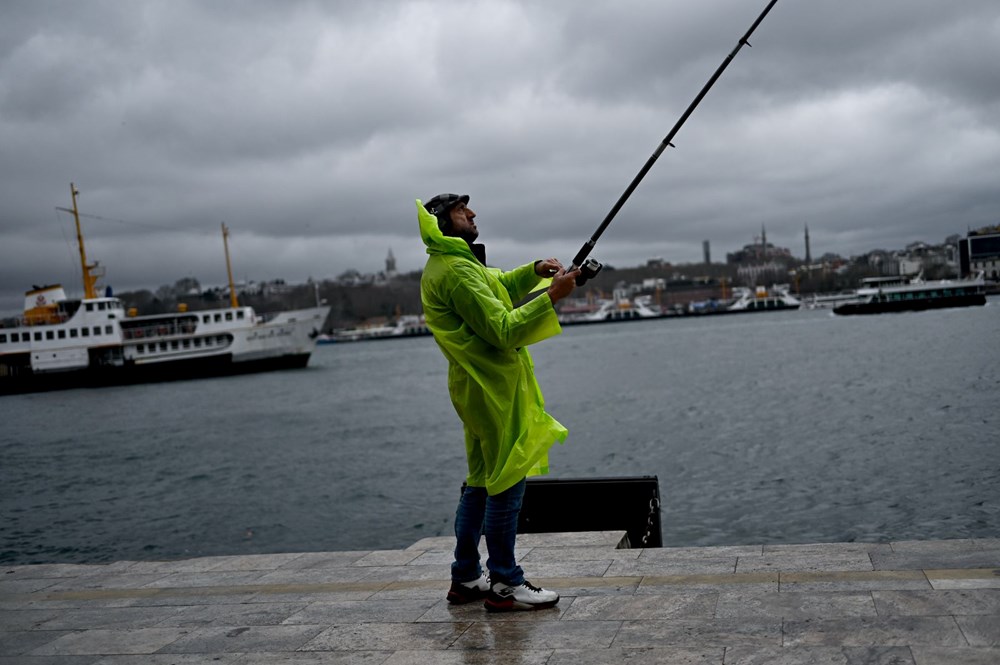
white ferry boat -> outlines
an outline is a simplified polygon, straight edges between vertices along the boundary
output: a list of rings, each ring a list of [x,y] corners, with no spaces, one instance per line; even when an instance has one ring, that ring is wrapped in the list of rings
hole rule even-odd
[[[982,306],[986,304],[985,275],[981,272],[974,277],[964,279],[924,281],[921,274],[911,279],[906,277],[872,278],[864,279],[853,300],[834,307],[833,312],[838,315],[872,314],[972,306]]]
[[[742,287],[734,288],[735,301],[726,308],[726,312],[748,312],[799,309],[802,303],[789,294],[787,286],[783,285],[777,285],[769,289],[760,286],[753,290]]]
[[[643,319],[660,318],[665,315],[654,304],[651,296],[645,295],[629,298],[623,289],[615,289],[612,298],[599,301],[594,308],[588,311],[561,312],[559,316],[560,324],[565,325],[627,321]]]
[[[71,185],[84,283],[84,298],[69,300],[60,284],[37,287],[26,293],[24,315],[0,328],[0,394],[202,377],[302,367],[307,364],[329,312],[329,307],[317,307],[260,316],[251,307],[238,305],[230,274],[230,308],[187,312],[182,306],[179,312],[136,317],[125,311],[122,302],[108,291],[103,297],[97,294],[98,263],[88,265],[76,205],[77,190]],[[228,267],[227,229],[222,226]]]

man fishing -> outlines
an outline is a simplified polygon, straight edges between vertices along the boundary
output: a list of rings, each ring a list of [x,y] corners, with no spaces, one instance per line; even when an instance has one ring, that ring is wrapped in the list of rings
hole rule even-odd
[[[463,423],[468,470],[455,521],[456,545],[447,600],[455,605],[483,599],[486,610],[499,611],[544,609],[558,604],[559,594],[529,584],[514,557],[517,526],[527,476],[548,473],[548,448],[567,437],[567,429],[544,411],[544,400],[533,374],[533,363],[526,347],[562,332],[553,304],[572,293],[579,270],[567,272],[556,258],[545,259],[505,272],[486,266],[484,246],[476,243],[478,231],[468,195],[440,194],[424,204],[417,200],[420,233],[429,255],[421,280],[421,296],[426,323],[449,363],[448,386],[453,405]],[[552,278],[545,292],[518,307],[514,307],[534,290],[543,278]],[[485,533],[488,552],[485,574],[480,562],[479,541]]]

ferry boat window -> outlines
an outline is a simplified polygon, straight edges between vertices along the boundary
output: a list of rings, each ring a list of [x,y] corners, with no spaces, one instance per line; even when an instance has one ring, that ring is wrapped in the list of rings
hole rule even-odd
[[[237,313],[237,319],[239,319],[241,320],[245,318],[245,315],[244,311],[240,310]]]
[[[97,309],[100,311],[106,310],[105,309],[105,304],[104,302],[100,302],[96,305],[98,305]]]
[[[50,331],[46,331],[46,339],[48,340],[52,340],[55,338],[54,331],[48,330]]]
[[[226,340],[225,336],[219,335],[216,339],[219,344],[225,344],[225,340]]]
[[[214,321],[217,322],[221,322],[221,314],[217,313],[214,316]]]
[[[93,329],[93,335],[95,336],[99,336],[101,335],[101,331],[99,326],[94,326]]]
[[[34,340],[37,341],[41,341],[42,339],[42,333],[40,332],[35,332],[34,335]]]
[[[166,342],[161,342],[159,343],[160,351],[167,351],[168,347]]]
[[[208,314],[202,316],[203,323],[208,324],[210,321],[210,315],[206,315]]]
[[[58,339],[65,339],[66,337],[66,331],[61,329],[57,331],[57,335]]]
[[[233,317],[232,312],[226,312],[226,316],[225,314],[226,321],[232,321],[233,319]]]
[[[144,345],[142,344],[138,344],[135,348],[137,353],[141,354],[144,353]]]
[[[70,338],[77,338],[79,333],[78,329],[73,328],[75,329],[70,329],[69,334],[70,334]]]
[[[85,327],[81,329],[81,335],[84,337],[88,337],[90,333],[90,329]]]
[[[201,338],[195,338],[194,340],[194,344],[195,348],[198,348],[202,346],[201,342],[202,342]]]
[[[92,303],[86,303],[86,311],[90,312],[94,311],[94,304]]]
[[[109,325],[108,325],[106,326],[105,327],[105,334],[112,335],[113,333],[113,326]]]
[[[7,335],[5,334],[0,333],[0,343],[6,343],[7,341]]]
[[[179,348],[179,345],[177,340],[172,340],[171,343],[171,349],[175,350]]]
[[[190,340],[186,339],[182,341],[182,345],[185,350],[186,349],[190,348]]]

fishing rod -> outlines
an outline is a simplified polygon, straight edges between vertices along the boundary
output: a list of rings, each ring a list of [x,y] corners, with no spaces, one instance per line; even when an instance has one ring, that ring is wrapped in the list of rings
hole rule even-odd
[[[581,274],[577,279],[577,284],[582,285],[588,279],[595,276],[603,266],[594,259],[588,258],[596,243],[659,157],[667,147],[677,147],[671,142],[681,127],[745,44],[750,47],[749,38],[777,2],[777,0],[771,0],[768,4],[711,77],[684,112],[617,201],[593,235],[582,247],[573,260],[572,266],[566,272],[571,272],[579,267]]]

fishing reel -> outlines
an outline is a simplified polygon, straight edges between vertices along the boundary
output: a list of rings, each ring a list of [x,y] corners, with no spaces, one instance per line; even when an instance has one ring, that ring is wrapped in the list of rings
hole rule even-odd
[[[575,279],[576,286],[583,286],[588,280],[593,278],[600,272],[603,267],[601,263],[592,257],[588,257],[579,268],[581,274]]]

